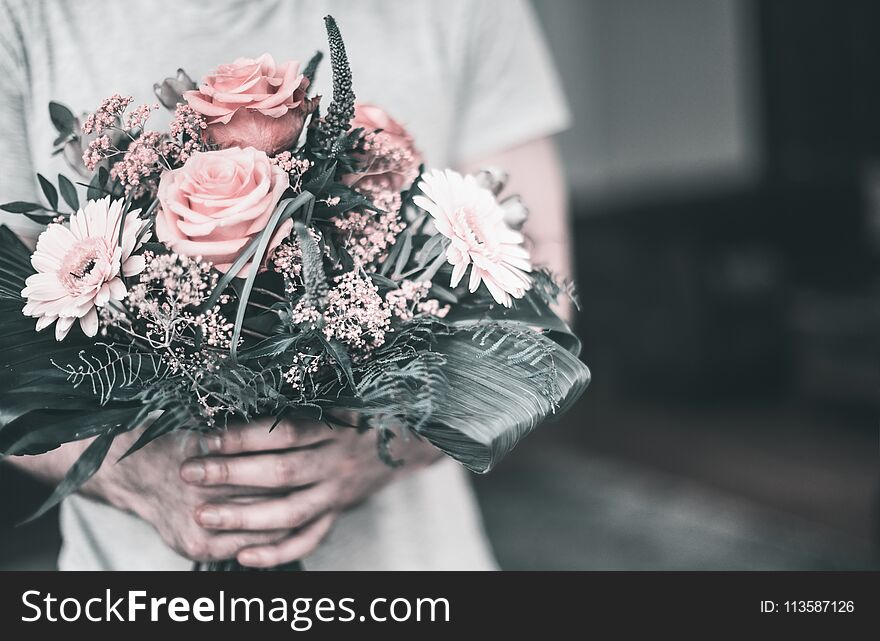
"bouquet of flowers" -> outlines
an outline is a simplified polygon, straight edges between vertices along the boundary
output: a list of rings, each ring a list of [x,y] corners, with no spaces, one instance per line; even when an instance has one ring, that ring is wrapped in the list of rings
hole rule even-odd
[[[230,419],[303,417],[376,433],[378,457],[396,466],[388,441],[402,430],[423,438],[471,470],[485,473],[539,423],[570,406],[588,385],[589,371],[578,359],[579,343],[550,305],[571,290],[531,264],[520,228],[527,213],[518,199],[497,200],[504,178],[497,170],[464,176],[450,170],[425,170],[410,134],[379,107],[356,103],[345,47],[334,19],[326,18],[334,90],[325,111],[309,90],[322,55],[318,52],[302,70],[297,62],[278,64],[268,55],[221,65],[198,86],[182,71],[154,87],[160,104],[174,113],[168,131],[151,130],[147,123],[159,104],[134,106],[132,98],[114,93],[94,113],[79,119],[58,102],[49,104],[58,149],[82,177],[74,181],[60,174],[55,183],[38,174],[45,203],[11,202],[1,207],[45,225],[33,253],[5,226],[0,229],[0,451],[8,455],[38,454],[75,440],[95,438],[37,514],[41,513],[79,487],[100,467],[116,435],[147,425],[126,456],[168,432],[223,430]]]

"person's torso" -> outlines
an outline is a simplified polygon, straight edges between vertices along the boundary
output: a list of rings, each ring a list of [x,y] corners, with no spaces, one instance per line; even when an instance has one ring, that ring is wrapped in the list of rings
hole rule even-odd
[[[76,113],[94,110],[103,98],[114,93],[133,96],[136,103],[156,103],[151,86],[182,68],[196,81],[219,64],[268,52],[280,61],[295,59],[305,64],[317,49],[327,53],[323,15],[335,15],[346,42],[358,99],[383,107],[410,130],[429,164],[442,165],[450,158],[462,53],[450,26],[462,21],[437,19],[442,11],[452,11],[452,4],[418,0],[404,2],[307,0],[217,0],[201,2],[174,0],[79,1],[34,0],[19,4],[21,24],[17,26],[26,44],[27,87],[24,97],[25,119],[34,170],[49,176],[72,175],[60,156],[50,156],[55,135],[46,107],[51,99],[67,105]],[[478,511],[463,470],[448,460],[379,492],[365,504],[342,516],[332,535],[306,564],[311,568],[363,569],[487,569],[495,566],[482,533]],[[76,495],[62,505],[62,532],[65,541],[60,561],[61,569],[186,569],[190,563],[167,548],[146,522]],[[329,59],[325,58],[318,71],[315,90],[328,101],[331,95]],[[167,115],[154,122],[156,129],[167,124]]]

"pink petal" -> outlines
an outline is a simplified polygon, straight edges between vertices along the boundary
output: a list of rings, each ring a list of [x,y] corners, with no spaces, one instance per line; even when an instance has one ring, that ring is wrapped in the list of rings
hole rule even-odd
[[[85,335],[89,337],[92,337],[96,335],[98,327],[98,317],[95,308],[92,308],[84,317],[80,318],[80,325]]]
[[[55,336],[57,341],[62,341],[67,335],[75,320],[75,317],[60,317],[56,324]]]
[[[140,273],[145,269],[146,265],[143,255],[133,255],[126,260],[122,266],[122,272],[124,276],[129,277]]]

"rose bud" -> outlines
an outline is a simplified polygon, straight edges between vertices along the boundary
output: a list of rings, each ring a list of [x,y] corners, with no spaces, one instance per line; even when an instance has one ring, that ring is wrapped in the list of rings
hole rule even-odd
[[[178,69],[176,77],[170,77],[166,78],[160,83],[155,83],[153,86],[155,94],[162,105],[169,110],[174,111],[177,105],[185,101],[184,96],[184,92],[196,89],[196,84],[186,73],[183,69]]]
[[[499,203],[504,212],[504,221],[510,228],[518,230],[522,228],[527,219],[529,214],[529,210],[518,195],[514,195],[507,198]]]
[[[208,138],[221,148],[242,147],[253,147],[272,156],[291,147],[300,136],[306,119],[318,104],[305,96],[310,81],[300,72],[300,63],[293,61],[277,64],[269,53],[256,59],[239,58],[232,63],[222,65],[205,77],[197,90],[186,91],[184,98],[191,108],[206,117]]]
[[[481,170],[475,174],[475,178],[480,186],[489,190],[496,196],[502,191],[508,179],[507,173],[498,167],[488,167]]]
[[[363,170],[344,176],[342,182],[363,192],[373,192],[377,190],[385,190],[398,193],[411,184],[418,176],[422,155],[415,147],[413,138],[402,125],[381,108],[371,104],[359,103],[355,105],[355,115],[351,124],[351,129],[363,129],[365,151],[358,156]]]

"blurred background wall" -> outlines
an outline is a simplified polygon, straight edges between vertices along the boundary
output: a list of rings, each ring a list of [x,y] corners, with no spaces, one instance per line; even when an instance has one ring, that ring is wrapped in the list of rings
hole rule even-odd
[[[579,203],[633,203],[684,191],[688,193],[717,190],[720,185],[741,186],[757,179],[760,171],[759,126],[756,110],[758,70],[755,55],[755,15],[751,5],[735,0],[665,0],[657,3],[640,0],[559,0],[534,3],[548,35],[577,123],[561,140],[573,194]],[[591,215],[591,207],[580,207],[577,214]]]
[[[552,523],[526,544],[509,543],[516,567],[805,569],[835,567],[876,567],[880,498],[880,448],[877,411],[880,404],[880,283],[878,265],[880,203],[880,4],[873,2],[722,0],[536,0],[533,4],[547,34],[577,123],[560,140],[570,183],[581,312],[577,326],[595,380],[575,414],[533,436],[532,453],[546,443],[545,459],[525,450],[509,465],[517,470],[480,481],[490,522],[495,511],[513,518],[516,498],[503,510],[505,483],[517,484],[520,497],[532,483],[545,485],[542,502]],[[522,560],[542,543],[568,552],[567,561]]]
[[[542,427],[489,477],[474,479],[501,566],[513,569],[811,569],[876,567],[880,553],[880,448],[877,419],[880,402],[880,336],[878,260],[880,232],[880,2],[799,0],[535,0],[534,4],[562,76],[576,123],[560,140],[570,183],[578,283],[583,306],[576,325],[595,381],[576,409],[559,423]],[[51,567],[58,543],[53,514],[24,529],[11,527],[45,490],[1,468],[0,563],[7,567]]]

